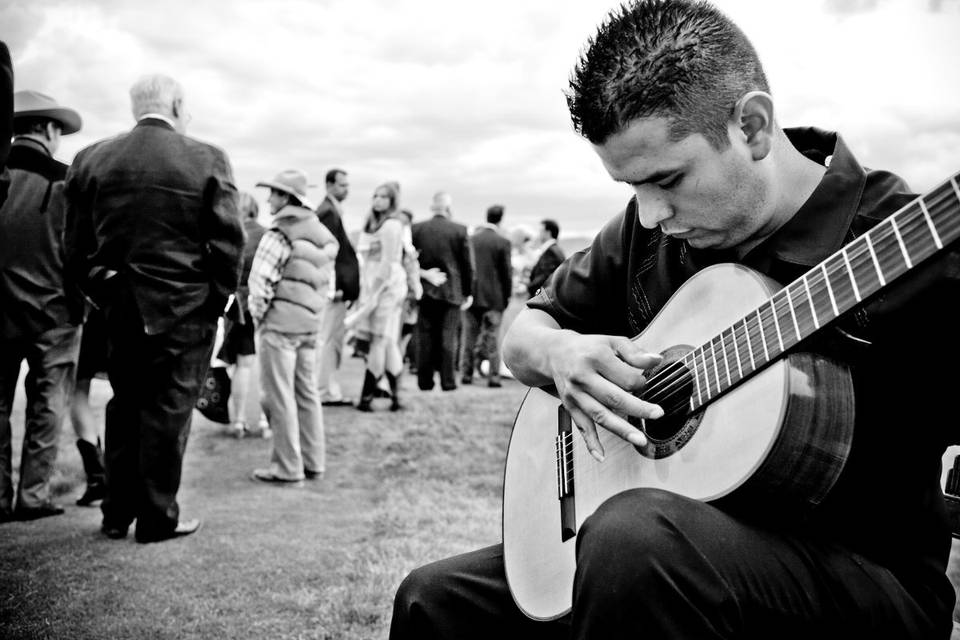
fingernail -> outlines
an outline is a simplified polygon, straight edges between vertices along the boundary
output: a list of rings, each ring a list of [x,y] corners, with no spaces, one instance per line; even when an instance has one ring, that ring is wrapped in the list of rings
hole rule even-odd
[[[661,407],[657,406],[651,412],[650,419],[658,419],[664,417],[664,411]]]
[[[596,450],[590,450],[591,455],[599,462],[603,462],[604,460],[604,455],[600,452]]]
[[[647,443],[647,439],[642,432],[636,431],[628,434],[628,441],[635,446],[645,446]]]

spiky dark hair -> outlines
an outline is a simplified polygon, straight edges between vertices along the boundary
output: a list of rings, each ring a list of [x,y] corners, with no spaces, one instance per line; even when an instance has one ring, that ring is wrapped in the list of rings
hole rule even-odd
[[[588,43],[571,75],[566,99],[575,130],[592,143],[601,144],[610,136],[621,131],[637,118],[662,116],[671,120],[671,138],[677,140],[695,132],[701,133],[716,149],[724,149],[729,143],[726,127],[734,105],[741,96],[751,90],[769,91],[768,83],[754,48],[740,29],[724,15],[706,2],[685,0],[634,0],[611,12]]]

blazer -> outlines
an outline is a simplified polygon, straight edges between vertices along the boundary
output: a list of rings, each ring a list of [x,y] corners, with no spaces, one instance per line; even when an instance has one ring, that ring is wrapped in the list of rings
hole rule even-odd
[[[7,339],[36,336],[51,329],[81,322],[84,307],[71,304],[73,298],[65,293],[62,237],[64,221],[63,181],[68,166],[53,158],[42,144],[30,139],[18,139],[13,143],[7,164],[12,179],[8,199],[0,207],[0,336]]]
[[[473,307],[486,310],[503,311],[509,302],[512,286],[511,246],[509,240],[492,228],[485,226],[478,229],[470,238],[475,261],[474,296]]]
[[[532,298],[565,259],[564,251],[555,243],[547,248],[540,256],[534,265],[531,270],[528,288],[528,292]]]
[[[114,270],[130,288],[139,309],[147,334],[163,333],[188,314],[202,308],[213,319],[223,312],[226,298],[238,288],[244,239],[237,209],[237,193],[229,160],[220,149],[180,134],[161,119],[144,118],[131,131],[93,144],[78,153],[67,174],[65,190],[67,201],[65,237],[65,257],[68,275],[79,279],[79,286],[97,303],[105,301],[99,274]]]
[[[11,140],[13,136],[13,113],[14,75],[12,63],[7,45],[0,40],[0,205],[2,205],[8,190],[10,178],[5,166],[11,146]]]
[[[453,222],[443,215],[435,215],[431,219],[414,224],[412,228],[412,242],[418,253],[420,268],[425,269],[436,267],[445,272],[447,279],[445,283],[438,287],[425,281],[423,296],[455,305],[462,304],[467,296],[472,295],[473,274],[474,270],[471,246],[465,225]]]
[[[338,208],[328,194],[318,207],[316,212],[319,219],[331,232],[340,245],[334,264],[335,280],[335,289],[343,292],[343,301],[353,301],[359,298],[360,283],[358,259],[355,250],[346,234]]]

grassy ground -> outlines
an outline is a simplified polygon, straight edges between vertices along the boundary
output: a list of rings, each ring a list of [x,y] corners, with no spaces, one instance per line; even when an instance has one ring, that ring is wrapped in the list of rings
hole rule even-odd
[[[197,535],[153,545],[107,540],[99,533],[100,509],[73,506],[84,480],[69,424],[63,436],[56,485],[67,514],[38,521],[0,525],[0,638],[174,638],[385,639],[395,590],[405,573],[421,563],[498,541],[503,462],[511,425],[526,388],[511,379],[499,390],[472,385],[451,393],[417,391],[410,375],[403,379],[405,412],[388,413],[384,399],[374,414],[363,414],[350,407],[325,408],[329,467],[326,479],[295,489],[259,485],[248,479],[250,471],[268,461],[269,441],[254,439],[235,440],[222,434],[221,427],[195,414],[179,499],[183,518],[201,517],[205,525]],[[360,360],[350,359],[343,377],[357,392],[362,376]],[[93,402],[100,411],[110,392],[108,384],[94,384]],[[22,396],[14,424],[15,448],[22,438]]]

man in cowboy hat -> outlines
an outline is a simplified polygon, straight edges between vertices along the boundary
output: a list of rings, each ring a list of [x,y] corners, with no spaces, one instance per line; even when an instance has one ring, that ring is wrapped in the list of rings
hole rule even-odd
[[[68,166],[54,159],[62,136],[81,130],[81,118],[75,110],[60,106],[54,98],[35,91],[20,91],[14,94],[13,142],[7,163],[11,179],[8,196],[0,209],[0,520],[29,520],[63,513],[63,508],[53,503],[50,492],[50,479],[56,457],[59,434],[73,388],[80,333],[78,328],[83,312],[65,292],[61,239],[64,226],[63,182]],[[23,447],[15,507],[12,475],[10,414],[23,359],[30,367],[24,384],[27,397]]]
[[[142,77],[130,90],[133,114],[139,123],[129,132],[93,144],[78,153],[65,182],[68,203],[65,239],[68,273],[77,276],[81,288],[104,312],[108,336],[107,372],[114,394],[107,407],[105,451],[107,489],[104,501],[102,531],[110,538],[123,538],[135,519],[137,542],[155,542],[193,533],[200,527],[200,520],[181,520],[176,499],[192,412],[209,363],[218,319],[238,284],[244,236],[237,211],[237,194],[228,157],[219,149],[184,135],[189,118],[180,84],[162,74]]]
[[[271,189],[268,199],[274,223],[261,239],[250,270],[248,307],[257,329],[261,369],[261,402],[274,436],[270,467],[253,470],[252,479],[280,486],[301,486],[304,478],[315,479],[322,477],[325,469],[325,439],[322,412],[316,374],[318,333],[323,311],[333,297],[334,263],[340,244],[313,212],[306,194],[308,183],[306,175],[298,170],[287,170],[278,174],[274,179],[258,182],[257,186]]]

